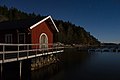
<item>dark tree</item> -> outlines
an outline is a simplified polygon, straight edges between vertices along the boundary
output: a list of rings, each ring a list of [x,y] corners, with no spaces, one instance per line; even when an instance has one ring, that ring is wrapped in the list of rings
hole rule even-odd
[[[89,45],[93,45],[100,44],[100,42],[95,37],[90,34],[91,33],[86,31],[86,29],[85,31],[83,27],[77,26],[68,21],[69,22],[65,22],[61,20],[54,20],[56,25],[57,25],[58,29],[59,29],[59,33],[58,33],[56,38],[58,38],[56,42],[60,42],[66,44],[80,44]],[[0,22],[10,20],[10,21],[22,19],[37,18],[42,19],[46,16],[37,15],[33,12],[34,13],[26,13],[19,10],[13,7],[12,8],[8,8],[5,6],[1,7],[3,6],[0,6]]]

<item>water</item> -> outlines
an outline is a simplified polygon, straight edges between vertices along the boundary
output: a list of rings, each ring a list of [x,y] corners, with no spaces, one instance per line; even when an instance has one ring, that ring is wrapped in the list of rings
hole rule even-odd
[[[88,53],[89,56],[83,57],[86,58],[84,61],[73,64],[73,67],[72,64],[70,68],[70,66],[66,69],[65,69],[59,73],[55,76],[50,79],[51,80],[120,80],[120,53],[104,52],[100,53],[102,52],[98,52],[94,53]],[[82,52],[81,54],[83,54]]]
[[[58,63],[54,64],[52,64],[41,69],[34,71],[30,72],[29,69],[27,72],[24,68],[22,75],[22,79],[20,80],[120,80],[120,51],[119,53],[115,52],[102,52],[90,53],[84,52],[74,49],[70,48],[72,49],[67,49],[66,48],[65,53],[61,54],[60,58],[59,56],[60,61]],[[9,77],[7,73],[4,73],[5,80],[11,80],[9,79],[18,80],[20,79],[16,79],[19,77],[19,70],[16,70],[15,67],[6,67],[8,68],[8,72],[6,68],[6,71],[9,73],[11,73],[11,77],[10,75]],[[15,78],[16,75],[17,78]],[[18,63],[17,65],[19,65]],[[11,70],[12,68],[12,72]],[[14,76],[14,79],[13,77]]]

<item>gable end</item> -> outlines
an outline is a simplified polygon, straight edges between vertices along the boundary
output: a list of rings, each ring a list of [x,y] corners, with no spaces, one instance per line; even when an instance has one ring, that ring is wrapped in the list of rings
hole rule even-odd
[[[30,29],[36,28],[35,27],[48,19],[50,19],[53,24],[54,27],[57,32],[59,32],[59,31],[56,26],[51,16],[49,16],[47,17],[35,24],[30,27]]]

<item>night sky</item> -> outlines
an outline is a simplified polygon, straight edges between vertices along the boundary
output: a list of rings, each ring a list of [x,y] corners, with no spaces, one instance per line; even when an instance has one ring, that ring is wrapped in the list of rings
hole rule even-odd
[[[0,0],[0,5],[5,5],[8,7],[14,7],[22,11],[29,13],[35,12],[36,14],[47,15],[51,15],[54,19],[58,19],[66,21],[69,21],[78,26],[81,26],[86,29],[85,30],[89,32],[99,40],[102,42],[115,42],[119,43],[120,41],[120,0]]]

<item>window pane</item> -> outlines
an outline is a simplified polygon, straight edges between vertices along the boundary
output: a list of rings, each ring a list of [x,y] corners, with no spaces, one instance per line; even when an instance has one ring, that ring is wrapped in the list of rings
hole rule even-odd
[[[12,43],[12,34],[6,34],[5,37],[5,43]]]

